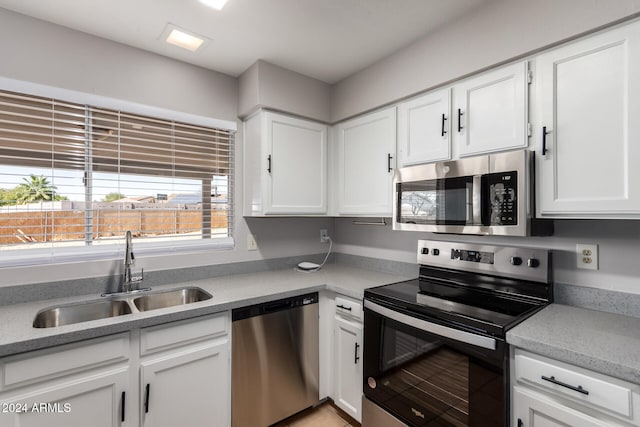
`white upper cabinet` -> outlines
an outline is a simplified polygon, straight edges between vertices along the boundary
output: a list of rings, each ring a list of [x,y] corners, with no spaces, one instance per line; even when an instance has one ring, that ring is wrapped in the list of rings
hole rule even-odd
[[[450,128],[451,128],[450,111],[451,90],[447,88],[426,94],[418,98],[398,104],[398,148],[399,164],[404,166],[451,159]]]
[[[391,217],[392,203],[392,181],[395,164],[396,128],[396,107],[391,107],[384,110],[365,115],[337,125],[337,194],[338,200],[337,204],[338,214],[344,215],[379,216]]]
[[[590,218],[637,218],[640,214],[640,129],[640,23],[633,24],[601,33],[540,55],[535,63],[538,77],[537,93],[540,121],[534,126],[537,149],[536,164],[538,168],[538,207],[540,216]]]
[[[270,112],[261,112],[245,121],[244,166],[244,216],[260,216],[272,214],[285,215],[289,214],[308,215],[319,215],[327,213],[327,125]]]
[[[467,156],[526,147],[528,143],[528,62],[521,62],[484,73],[476,77],[470,78],[454,86],[454,91],[452,130],[455,145],[459,157]]]

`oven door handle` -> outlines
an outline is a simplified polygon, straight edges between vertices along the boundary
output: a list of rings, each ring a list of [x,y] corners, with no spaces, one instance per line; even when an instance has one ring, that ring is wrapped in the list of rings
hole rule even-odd
[[[476,346],[491,350],[496,350],[496,340],[492,338],[463,331],[423,320],[418,318],[412,317],[372,302],[368,300],[364,300],[364,307],[369,309],[383,316],[409,326],[444,337]]]

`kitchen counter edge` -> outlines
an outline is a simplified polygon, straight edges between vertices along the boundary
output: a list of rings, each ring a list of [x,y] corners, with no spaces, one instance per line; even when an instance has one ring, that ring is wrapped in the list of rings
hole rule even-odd
[[[357,299],[363,299],[364,289],[409,279],[409,277],[341,265],[328,265],[321,270],[313,273],[301,272],[291,269],[224,276],[154,287],[152,291],[159,291],[182,287],[199,287],[213,295],[212,299],[191,304],[131,314],[110,318],[50,328],[32,328],[33,320],[38,312],[49,307],[95,300],[101,298],[97,295],[39,301],[0,307],[0,324],[5,325],[0,335],[0,358],[11,355],[104,336],[146,327],[202,316],[241,307],[298,295],[326,290]]]
[[[559,304],[551,304],[531,317],[507,332],[507,342],[516,347],[544,356],[637,384],[640,384],[640,318]]]

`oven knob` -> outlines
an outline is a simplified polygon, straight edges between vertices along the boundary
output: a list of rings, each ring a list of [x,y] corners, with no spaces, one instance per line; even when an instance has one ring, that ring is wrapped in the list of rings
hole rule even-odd
[[[421,249],[421,253],[425,255],[427,255],[429,253],[429,249],[425,247]]]
[[[373,377],[369,377],[367,380],[368,386],[373,389],[375,389],[377,385],[376,381]]]
[[[437,256],[439,255],[439,249],[433,249],[432,251],[432,255]]]
[[[528,267],[535,268],[536,268],[540,265],[540,261],[537,259],[533,258],[529,258],[527,262]]]
[[[510,258],[510,263],[515,266],[518,266],[522,264],[522,258],[515,256]]]
[[[460,258],[461,254],[459,250],[452,250],[451,255],[451,259],[456,259]]]

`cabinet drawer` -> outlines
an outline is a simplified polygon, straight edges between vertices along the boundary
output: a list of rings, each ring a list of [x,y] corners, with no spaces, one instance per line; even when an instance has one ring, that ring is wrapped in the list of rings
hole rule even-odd
[[[539,356],[529,355],[516,350],[515,359],[516,370],[515,375],[517,381],[531,383],[541,387],[552,394],[568,397],[572,400],[579,402],[588,407],[594,407],[630,418],[634,415],[632,409],[634,390],[637,394],[638,386],[574,366]]]
[[[140,351],[141,356],[158,352],[212,338],[228,333],[229,327],[229,312],[224,312],[213,315],[202,317],[145,328],[141,330]]]
[[[359,319],[363,318],[362,317],[362,304],[358,301],[338,296],[335,298],[336,308],[336,313],[347,317],[351,317]]]
[[[113,363],[129,360],[129,333],[123,333],[117,335],[49,348],[7,357],[1,360],[0,365],[2,381],[0,385],[0,389],[4,390],[87,370]]]

